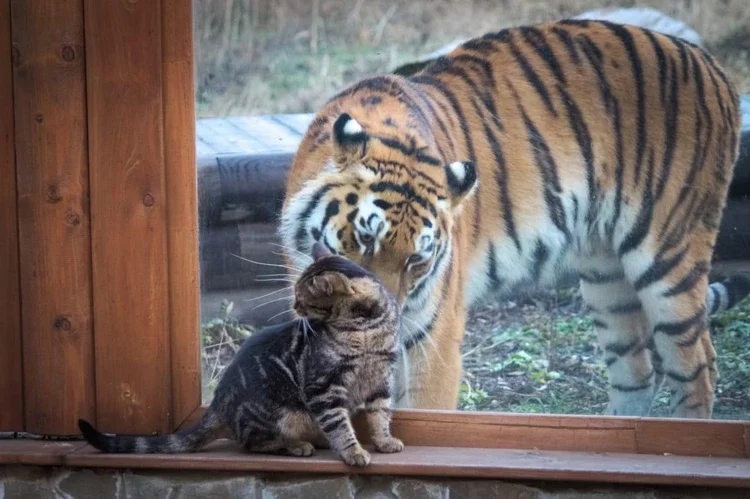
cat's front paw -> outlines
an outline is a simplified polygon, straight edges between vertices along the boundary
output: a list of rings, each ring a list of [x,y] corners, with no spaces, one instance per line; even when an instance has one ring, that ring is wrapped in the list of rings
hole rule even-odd
[[[403,442],[399,439],[394,437],[390,437],[390,438],[375,442],[374,445],[376,450],[381,453],[395,453],[403,451],[404,446]]]
[[[304,441],[300,441],[289,444],[286,448],[286,451],[290,454],[294,456],[303,457],[309,457],[315,454],[315,449],[314,445],[308,442]]]
[[[360,445],[356,445],[346,450],[341,453],[341,457],[345,463],[351,466],[365,466],[369,464],[370,460],[370,454],[364,449]]]

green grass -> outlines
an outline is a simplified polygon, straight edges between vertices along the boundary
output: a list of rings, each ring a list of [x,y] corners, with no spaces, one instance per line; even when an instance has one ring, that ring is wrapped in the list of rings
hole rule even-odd
[[[555,318],[550,313],[534,309],[522,315],[524,326],[476,333],[486,337],[480,347],[464,348],[465,378],[461,386],[459,407],[464,410],[490,410],[525,413],[602,414],[607,404],[607,374],[590,317],[573,314]],[[750,301],[746,300],[734,308],[712,318],[713,343],[718,355],[717,362],[720,375],[715,406],[715,417],[722,419],[747,419],[750,412]],[[656,395],[652,411],[653,416],[667,416],[668,412],[670,391],[664,386]]]
[[[606,371],[591,320],[588,316],[541,304],[511,308],[490,308],[487,316],[497,319],[490,328],[480,329],[479,313],[473,314],[464,348],[465,374],[460,389],[459,409],[471,411],[497,411],[523,413],[577,414],[603,414],[608,400]],[[717,389],[715,417],[722,419],[748,419],[750,412],[750,298],[727,312],[712,317],[711,323],[720,376]],[[240,323],[232,315],[233,303],[225,301],[218,317],[203,323],[201,331],[204,380],[204,400],[210,399],[221,375],[243,341],[253,333],[253,329]],[[663,388],[655,397],[652,412],[654,416],[668,416],[669,389]],[[557,296],[570,299],[573,294],[562,292]],[[509,321],[523,324],[519,326],[508,326]]]

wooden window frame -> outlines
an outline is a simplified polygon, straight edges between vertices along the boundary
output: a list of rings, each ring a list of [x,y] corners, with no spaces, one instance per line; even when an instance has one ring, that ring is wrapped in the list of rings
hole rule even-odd
[[[0,0],[0,103],[0,129],[0,232],[11,236],[0,241],[0,320],[0,431],[20,431],[48,435],[76,435],[78,417],[87,417],[105,431],[134,433],[169,432],[194,422],[206,410],[201,401],[199,286],[192,19],[192,0],[126,3],[115,0],[59,0],[53,10],[45,0]],[[591,416],[569,416],[401,410],[394,413],[394,431],[410,446],[474,449],[519,449],[537,452],[610,453],[750,458],[750,422],[677,420]]]

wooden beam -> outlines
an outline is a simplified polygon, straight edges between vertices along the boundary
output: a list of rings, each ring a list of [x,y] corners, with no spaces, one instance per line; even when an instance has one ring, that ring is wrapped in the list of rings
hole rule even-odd
[[[192,30],[192,0],[162,0],[164,131],[164,149],[166,168],[168,211],[168,247],[171,369],[172,383],[172,421],[176,426],[184,420],[201,402],[200,325],[200,301],[198,243],[198,220],[195,135],[195,99]]]
[[[61,435],[78,433],[77,418],[94,418],[93,337],[92,333],[89,196],[83,15],[82,0],[11,0],[14,53],[14,101],[15,117],[21,288],[22,300],[24,387],[26,432]]]
[[[24,419],[20,298],[17,211],[15,136],[14,128],[10,9],[10,0],[0,0],[0,235],[0,274],[3,278],[0,284],[0,367],[0,431],[23,431]]]
[[[92,250],[96,359],[97,420],[101,430],[132,433],[167,432],[172,429],[170,338],[168,222],[165,174],[161,1],[125,2],[117,0],[84,0],[86,41],[92,229]]]

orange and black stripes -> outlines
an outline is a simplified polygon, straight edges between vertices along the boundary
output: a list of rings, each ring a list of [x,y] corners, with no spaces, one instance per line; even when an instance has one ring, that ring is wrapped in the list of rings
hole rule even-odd
[[[740,118],[736,91],[714,59],[699,47],[652,31],[600,21],[572,20],[501,30],[467,42],[408,78],[390,75],[366,78],[338,94],[322,109],[306,135],[291,171],[282,232],[290,245],[303,252],[320,237],[335,250],[364,264],[402,295],[409,333],[408,348],[430,335],[442,359],[414,373],[422,384],[417,407],[444,407],[460,375],[459,345],[466,319],[452,304],[470,305],[489,291],[506,292],[522,285],[550,283],[562,262],[579,269],[583,288],[603,302],[592,306],[612,381],[611,411],[618,414],[644,414],[657,381],[665,376],[678,390],[673,407],[676,413],[704,417],[711,412],[710,386],[715,375],[714,356],[708,335],[707,314],[737,301],[746,292],[739,281],[708,285],[711,255],[738,147]],[[336,137],[331,125],[343,115],[351,118],[349,137]],[[466,282],[447,286],[451,274]],[[361,231],[371,244],[363,248]],[[333,156],[336,169],[326,168]]]

